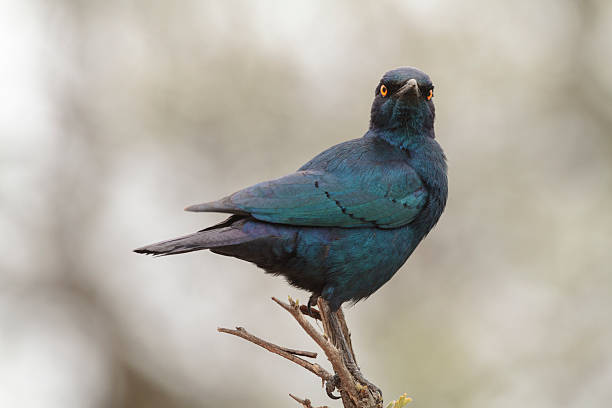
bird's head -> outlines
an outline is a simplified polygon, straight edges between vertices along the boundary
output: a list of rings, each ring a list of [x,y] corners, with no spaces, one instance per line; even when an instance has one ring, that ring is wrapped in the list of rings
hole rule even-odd
[[[415,68],[409,67],[402,67],[386,72],[375,89],[375,96],[371,110],[370,129],[377,131],[405,130],[410,135],[423,135],[434,137],[433,125],[435,116],[435,108],[433,102],[433,83],[427,74]]]

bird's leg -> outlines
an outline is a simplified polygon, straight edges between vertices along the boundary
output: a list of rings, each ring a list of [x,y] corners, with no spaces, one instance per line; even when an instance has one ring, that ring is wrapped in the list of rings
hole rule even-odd
[[[337,396],[332,393],[337,389],[340,384],[340,379],[337,373],[329,380],[325,382],[325,389],[328,396],[332,399],[340,399],[341,397],[342,396]]]
[[[337,316],[337,312],[331,312],[329,315],[329,319],[331,330],[335,333],[338,342],[338,346],[342,349],[345,362],[347,368],[352,375],[358,382],[379,393],[382,399],[382,391],[375,385],[366,379],[361,372],[356,362],[353,352],[349,346],[342,330]]]
[[[370,389],[377,392],[382,398],[382,390],[374,384],[369,381],[364,377],[359,368],[354,362],[348,362],[347,360],[346,364],[347,368],[353,377],[361,384],[366,386]]]

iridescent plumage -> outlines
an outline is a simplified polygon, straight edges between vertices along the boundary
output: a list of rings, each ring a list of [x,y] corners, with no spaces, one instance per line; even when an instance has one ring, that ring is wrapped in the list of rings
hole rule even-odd
[[[357,301],[372,294],[393,276],[435,224],[444,210],[447,197],[447,182],[445,156],[435,139],[434,128],[435,109],[430,96],[433,90],[432,82],[426,74],[414,68],[405,67],[386,72],[376,88],[369,129],[363,137],[338,144],[319,154],[296,172],[278,179],[256,184],[217,201],[191,206],[186,210],[228,213],[233,215],[222,223],[190,235],[140,248],[135,252],[159,255],[168,255],[204,249],[252,262],[270,273],[284,276],[291,284],[312,292],[311,301],[322,295],[335,311],[344,301]]]

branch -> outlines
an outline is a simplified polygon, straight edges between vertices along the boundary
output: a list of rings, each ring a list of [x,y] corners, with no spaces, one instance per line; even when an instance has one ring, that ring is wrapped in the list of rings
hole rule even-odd
[[[289,312],[306,332],[319,346],[325,353],[333,368],[335,373],[339,376],[341,385],[341,391],[345,391],[354,402],[359,399],[350,373],[347,367],[344,363],[341,352],[321,333],[313,326],[309,323],[301,312],[297,303],[289,298],[289,305],[273,297],[272,300]],[[323,321],[325,326],[325,318]]]
[[[324,381],[327,394],[334,399],[342,398],[344,406],[348,408],[382,408],[382,393],[378,387],[368,381],[361,373],[357,365],[348,327],[341,309],[332,313],[326,301],[321,298],[318,299],[318,309],[309,309],[290,298],[287,304],[273,297],[272,300],[292,315],[305,332],[312,338],[323,351],[331,364],[335,374],[333,375],[316,363],[312,363],[297,356],[316,358],[317,354],[312,352],[292,349],[284,347],[271,343],[251,334],[241,327],[234,329],[218,328],[219,332],[230,334],[244,339],[283,357],[301,366],[316,375]],[[323,322],[323,334],[307,320],[307,316]],[[290,394],[292,398],[306,408],[313,408],[309,399],[303,400]],[[341,397],[337,397],[332,394],[335,389],[339,389]]]
[[[270,351],[276,351],[277,349],[291,354],[313,358],[317,358],[317,353],[308,351],[298,350],[276,345],[259,338],[246,331],[243,327],[236,327],[236,329],[218,328],[218,332],[221,332],[234,335],[240,337],[269,350]]]
[[[309,399],[303,399],[303,400],[297,397],[292,394],[289,394],[290,397],[299,403],[305,408],[313,408]],[[319,408],[330,408],[327,406],[322,406],[320,407],[316,407]]]
[[[318,310],[311,308],[310,309],[306,306],[304,305],[300,305],[299,307],[301,312],[306,315],[316,320],[321,320],[321,316]]]
[[[289,349],[266,341],[249,333],[242,327],[236,327],[236,329],[218,328],[217,331],[224,333],[231,334],[235,336],[240,337],[261,347],[271,352],[279,355],[305,368],[325,381],[331,380],[333,376],[319,365],[305,360],[296,356],[297,355],[301,355],[309,357],[316,358],[317,354],[312,352]]]

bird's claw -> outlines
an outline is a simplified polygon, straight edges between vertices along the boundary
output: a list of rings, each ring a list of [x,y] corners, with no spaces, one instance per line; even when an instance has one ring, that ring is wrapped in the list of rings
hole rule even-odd
[[[313,315],[311,311],[311,308],[317,305],[318,300],[319,296],[314,294],[310,296],[310,297],[307,304],[308,315],[312,317]]]
[[[348,364],[347,367],[352,375],[361,385],[370,389],[371,390],[376,392],[382,397],[383,394],[381,389],[375,385],[365,378],[356,364]]]
[[[328,396],[329,397],[336,400],[341,398],[341,396],[337,396],[333,394],[334,390],[336,390],[337,389],[340,382],[339,376],[336,373],[331,379],[326,381],[325,385],[325,389]]]
[[[359,375],[354,377],[361,383],[361,385],[366,387],[373,391],[377,392],[380,396],[382,399],[383,394],[381,389],[369,381],[360,373],[359,374]]]

